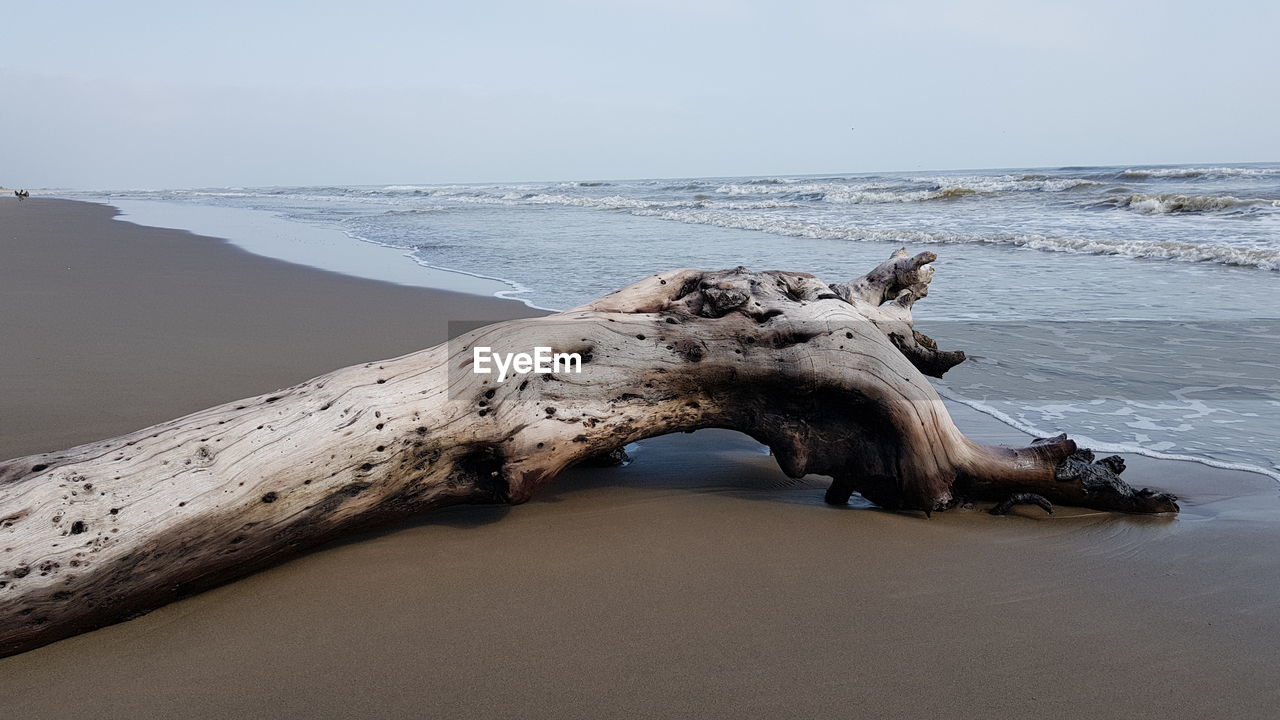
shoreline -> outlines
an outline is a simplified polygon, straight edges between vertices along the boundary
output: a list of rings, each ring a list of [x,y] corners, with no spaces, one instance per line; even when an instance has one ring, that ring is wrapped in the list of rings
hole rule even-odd
[[[544,307],[517,295],[530,289],[510,279],[431,264],[416,258],[408,250],[347,232],[343,229],[286,217],[272,211],[158,200],[136,200],[104,195],[100,203],[120,211],[116,220],[152,228],[175,229],[227,241],[245,251],[268,258],[354,277],[409,286],[464,293],[518,302],[530,309],[558,313],[557,307]],[[309,247],[289,247],[271,237],[289,233],[288,227],[314,239]],[[316,245],[333,247],[337,235],[352,242],[349,252],[339,251],[317,262]],[[253,220],[237,223],[236,216]],[[67,199],[74,202],[91,202],[87,200]]]
[[[1186,499],[1177,518],[1127,516],[1066,508],[1051,516],[1026,507],[1000,518],[963,508],[926,517],[880,511],[862,502],[838,509],[823,505],[824,478],[787,479],[754,441],[734,432],[710,430],[650,439],[625,468],[571,470],[525,505],[456,507],[326,545],[293,560],[131,620],[0,660],[0,712],[23,718],[175,716],[340,718],[365,710],[384,717],[605,718],[662,714],[716,718],[827,716],[851,708],[880,717],[956,716],[1021,718],[1032,704],[1043,718],[1266,716],[1280,699],[1271,671],[1280,660],[1280,613],[1273,592],[1280,579],[1280,495],[1266,476],[1135,457],[1125,478],[1177,492]],[[221,240],[115,222],[101,205],[35,199],[0,203],[0,327],[11,342],[0,367],[0,456],[52,449],[125,432],[221,402],[291,385],[337,367],[400,354],[443,340],[450,319],[498,320],[534,312],[509,301],[352,278],[253,255]],[[1016,431],[974,410],[956,406],[957,422],[979,442],[1014,442]]]
[[[105,194],[98,199],[57,198],[78,202],[93,202],[115,208],[120,214],[114,219],[144,227],[179,230],[222,239],[256,255],[350,276],[398,284],[491,297],[518,302],[533,310],[557,312],[555,308],[543,307],[517,295],[529,291],[519,283],[509,279],[436,265],[417,259],[407,250],[353,234],[341,228],[289,218],[274,211],[158,200],[122,198]]]
[[[360,278],[411,286],[500,298],[502,293],[518,292],[519,288],[511,281],[436,267],[418,262],[402,249],[352,236],[341,229],[284,217],[272,211],[164,201],[106,197],[102,202],[120,213],[113,219],[144,227],[180,230],[203,236],[219,238],[255,255]]]
[[[1280,472],[1268,470],[1251,464],[1218,460],[1188,455],[1156,451],[1125,444],[1100,442],[1085,437],[1085,444],[1095,452],[1138,456],[1153,460],[1171,462],[1185,462],[1219,470],[1248,473],[1263,476],[1272,481],[1280,493]],[[946,403],[951,413],[955,415],[957,406],[971,410],[1024,436],[1028,441],[1041,437],[1050,437],[1055,433],[1039,432],[1029,426],[1019,422],[1000,411],[980,402],[956,396],[950,391],[935,387]],[[1073,437],[1083,437],[1073,433],[1067,433]]]

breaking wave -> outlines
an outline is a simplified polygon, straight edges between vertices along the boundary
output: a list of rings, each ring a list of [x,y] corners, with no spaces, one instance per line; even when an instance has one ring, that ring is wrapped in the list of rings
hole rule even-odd
[[[1242,167],[1223,167],[1201,168],[1172,167],[1168,168],[1128,168],[1117,175],[1122,178],[1133,179],[1162,178],[1167,179],[1186,178],[1248,176],[1266,176],[1280,174],[1280,169],[1272,168]]]
[[[1024,174],[1020,175],[988,176],[945,176],[916,178],[916,182],[928,182],[941,189],[967,189],[979,193],[1024,192],[1061,192],[1103,184],[1096,180],[1081,178],[1053,178],[1037,174]]]
[[[749,181],[745,183],[723,184],[715,188],[715,193],[726,195],[776,195],[780,193],[789,198],[847,204],[904,203],[953,199],[976,195],[1015,192],[1061,192],[1089,186],[1100,185],[1099,181],[1084,179],[1055,179],[1032,175],[997,177],[963,176],[926,177],[906,179],[906,185],[888,185],[884,183],[845,183],[827,182],[817,183]]]
[[[863,227],[828,219],[802,219],[782,213],[765,213],[760,211],[810,207],[811,203],[794,200],[766,198],[755,200],[716,199],[705,194],[688,200],[655,200],[616,195],[592,197],[559,193],[509,192],[503,195],[456,195],[450,200],[466,204],[582,207],[686,223],[756,231],[785,236],[865,242],[1006,245],[1045,251],[1207,263],[1280,271],[1280,249],[1253,246],[1177,241],[1153,241],[1068,237],[1029,233],[992,233],[986,234]],[[1130,195],[1113,202],[1143,212],[1206,212],[1218,207],[1229,208],[1245,203],[1274,201],[1245,201],[1234,198],[1197,198]],[[943,190],[921,191],[917,195],[885,193],[887,200],[867,191],[848,191],[841,201],[826,197],[827,202],[906,202],[947,197],[962,197],[977,191],[960,187]],[[1165,210],[1143,210],[1147,203],[1156,203]]]
[[[1136,193],[1122,197],[1105,200],[1100,204],[1129,209],[1144,214],[1202,213],[1223,212],[1243,212],[1257,208],[1280,207],[1280,201],[1261,199],[1243,199],[1230,196],[1191,196],[1179,194],[1150,194]]]
[[[680,222],[758,231],[794,237],[869,242],[1004,245],[1054,252],[1118,256],[1139,259],[1157,259],[1187,262],[1206,262],[1230,266],[1249,267],[1280,272],[1280,250],[1275,249],[1173,241],[1153,242],[1061,237],[1032,234],[975,234],[865,228],[757,215],[646,208],[632,210],[633,214],[656,217]]]

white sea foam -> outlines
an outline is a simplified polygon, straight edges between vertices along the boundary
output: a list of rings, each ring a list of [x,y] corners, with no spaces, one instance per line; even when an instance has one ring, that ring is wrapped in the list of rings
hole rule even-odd
[[[1129,453],[1158,459],[1193,462],[1222,469],[1260,473],[1280,482],[1280,471],[1246,463],[1236,463],[1198,456],[1165,452],[1155,449],[1134,444],[1102,441],[1073,432],[1073,437],[1082,447],[1086,447],[1096,452]],[[1012,416],[988,404],[964,396],[940,383],[935,387],[943,397],[967,406],[1033,437],[1053,437],[1058,431],[1048,431],[1037,427]]]

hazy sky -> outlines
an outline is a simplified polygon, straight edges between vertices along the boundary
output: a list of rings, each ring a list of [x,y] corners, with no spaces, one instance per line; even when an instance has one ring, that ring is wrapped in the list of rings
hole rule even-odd
[[[838,2],[703,0],[541,0],[465,2],[219,2],[26,2],[6,4],[0,24],[0,185],[113,189],[287,184],[359,184],[662,177],[996,167],[1280,160],[1280,2]]]

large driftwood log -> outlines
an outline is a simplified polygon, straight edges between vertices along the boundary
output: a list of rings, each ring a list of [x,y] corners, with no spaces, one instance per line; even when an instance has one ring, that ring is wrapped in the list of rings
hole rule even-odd
[[[962,352],[945,352],[912,327],[911,305],[926,295],[935,255],[899,253],[852,283],[828,285],[803,273],[678,270],[657,274],[593,303],[559,314],[486,326],[454,341],[399,358],[342,369],[282,391],[224,405],[114,439],[0,463],[0,655],[15,653],[131,616],[278,561],[345,532],[456,503],[523,503],[570,464],[611,455],[628,442],[662,434],[715,427],[741,431],[769,446],[787,475],[823,474],[834,478],[826,500],[843,504],[855,490],[884,508],[938,512],[965,500],[1056,502],[1132,512],[1176,512],[1173,496],[1132,489],[1118,478],[1119,458],[1094,462],[1063,435],[1018,450],[979,445],[960,434],[924,374],[938,376],[965,358]],[[526,374],[499,384],[494,376],[471,372],[474,346],[521,353],[541,345],[583,356],[582,373]]]

